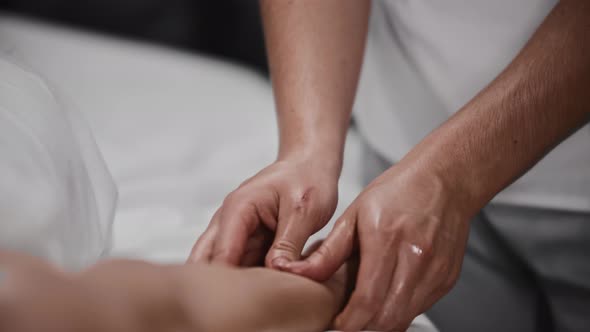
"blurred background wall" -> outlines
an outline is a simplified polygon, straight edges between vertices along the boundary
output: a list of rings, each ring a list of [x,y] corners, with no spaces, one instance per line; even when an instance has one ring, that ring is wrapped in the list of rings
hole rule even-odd
[[[21,0],[0,0],[0,10],[85,29],[116,35],[121,37],[153,42],[190,51],[203,53],[246,65],[263,75],[267,73],[263,36],[257,0],[226,0],[222,1],[200,0]]]

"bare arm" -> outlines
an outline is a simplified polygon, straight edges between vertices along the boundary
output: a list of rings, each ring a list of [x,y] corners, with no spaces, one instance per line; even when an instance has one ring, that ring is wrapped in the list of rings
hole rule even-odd
[[[0,285],[0,330],[25,332],[32,331],[107,331],[122,330],[133,332],[197,331],[201,332],[260,331],[324,331],[344,302],[345,286],[348,280],[344,270],[328,283],[320,284],[304,278],[264,268],[239,269],[213,265],[157,265],[139,261],[117,260],[100,263],[81,273],[70,274],[60,271],[41,261],[25,255],[4,252],[0,252],[0,267],[2,274]]]
[[[130,317],[142,325],[141,332],[162,332],[172,330],[173,327],[183,327],[188,331],[211,332],[221,332],[242,331],[246,332],[271,331],[283,332],[298,331],[324,331],[344,301],[344,287],[332,288],[313,281],[286,273],[263,268],[238,269],[217,265],[194,264],[161,266],[143,262],[125,260],[102,263],[82,274],[79,278],[88,289],[97,289],[105,295],[113,297],[111,303],[123,302],[127,308],[136,308],[136,314]]]
[[[335,211],[338,198],[338,179],[341,173],[344,144],[363,55],[368,23],[370,0],[261,0],[261,6],[280,133],[279,150],[277,160],[243,183],[228,195],[213,217],[206,232],[199,238],[191,253],[190,262],[222,262],[234,265],[255,265],[262,261],[269,267],[281,269],[289,262],[298,260],[305,243],[311,235],[326,225]]]
[[[450,119],[430,134],[399,162],[374,180],[359,196],[339,219],[333,230],[320,248],[306,260],[289,264],[286,269],[319,280],[327,277],[348,257],[357,233],[360,244],[361,263],[355,290],[347,306],[334,323],[340,330],[406,330],[412,319],[429,308],[452,288],[459,275],[469,231],[469,220],[497,193],[523,174],[549,151],[590,119],[590,2],[582,0],[562,0],[553,10],[512,63],[487,87]],[[385,288],[391,289],[386,295],[381,290]]]
[[[561,0],[517,57],[504,72],[453,117],[430,135],[408,155],[405,162],[418,162],[439,175],[444,174],[448,185],[457,189],[456,196],[462,198],[468,213],[474,214],[496,194],[524,173],[542,158],[549,151],[590,119],[590,2],[582,0]]]
[[[264,268],[241,269],[241,270],[203,264],[197,271],[192,271],[188,268],[180,273],[185,280],[183,284],[186,290],[181,296],[185,308],[190,308],[196,319],[193,325],[202,327],[197,331],[228,332],[239,330],[255,332],[262,331],[292,332],[309,331],[325,331],[344,302],[344,284],[324,285],[305,278]]]
[[[322,160],[339,172],[341,167],[343,149],[363,56],[369,16],[370,1],[345,0],[299,0],[295,1],[283,0],[262,0],[261,5],[269,60],[280,130],[280,146],[279,157],[288,157],[293,154],[309,155]]]

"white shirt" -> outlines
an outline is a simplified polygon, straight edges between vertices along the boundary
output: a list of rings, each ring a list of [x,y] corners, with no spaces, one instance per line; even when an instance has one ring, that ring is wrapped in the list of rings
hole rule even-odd
[[[509,64],[532,35],[557,2],[553,0],[391,0],[373,2],[367,46],[355,106],[355,114],[360,132],[374,149],[392,162],[398,161],[426,135],[464,105],[489,83]],[[524,176],[497,196],[494,201],[513,204],[582,211],[590,211],[590,126],[585,126],[556,148]]]

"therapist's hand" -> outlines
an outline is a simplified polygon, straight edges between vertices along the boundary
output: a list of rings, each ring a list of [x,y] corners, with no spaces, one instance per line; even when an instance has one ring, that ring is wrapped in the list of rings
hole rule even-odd
[[[338,194],[337,184],[339,172],[326,167],[319,159],[313,158],[308,159],[284,158],[270,165],[243,183],[234,191],[228,195],[211,220],[208,228],[194,246],[189,261],[194,262],[214,262],[235,265],[256,265],[265,262],[266,266],[280,269],[287,263],[299,259],[304,245],[310,236],[324,226],[334,213],[337,204]]]
[[[338,220],[333,230],[320,247],[305,260],[288,264],[285,270],[320,281],[326,280],[348,259],[357,244],[360,251],[360,266],[355,289],[346,307],[335,320],[335,329],[347,331],[371,330],[386,331],[405,331],[416,316],[422,313],[449,291],[457,279],[462,263],[468,231],[468,216],[457,203],[458,199],[451,188],[439,176],[426,174],[413,165],[409,167],[399,165],[391,168],[376,179],[363,191]]]

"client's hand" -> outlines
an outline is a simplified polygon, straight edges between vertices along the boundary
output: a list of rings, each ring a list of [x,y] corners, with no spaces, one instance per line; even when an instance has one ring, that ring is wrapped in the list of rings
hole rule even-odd
[[[324,226],[332,216],[337,204],[337,194],[338,173],[316,160],[290,158],[275,162],[242,184],[234,191],[228,195],[211,220],[208,228],[195,245],[189,258],[190,262],[219,262],[235,265],[252,265],[261,264],[266,253],[266,266],[280,269],[287,263],[299,259],[303,247],[308,238]],[[273,245],[267,253],[271,240]]]

